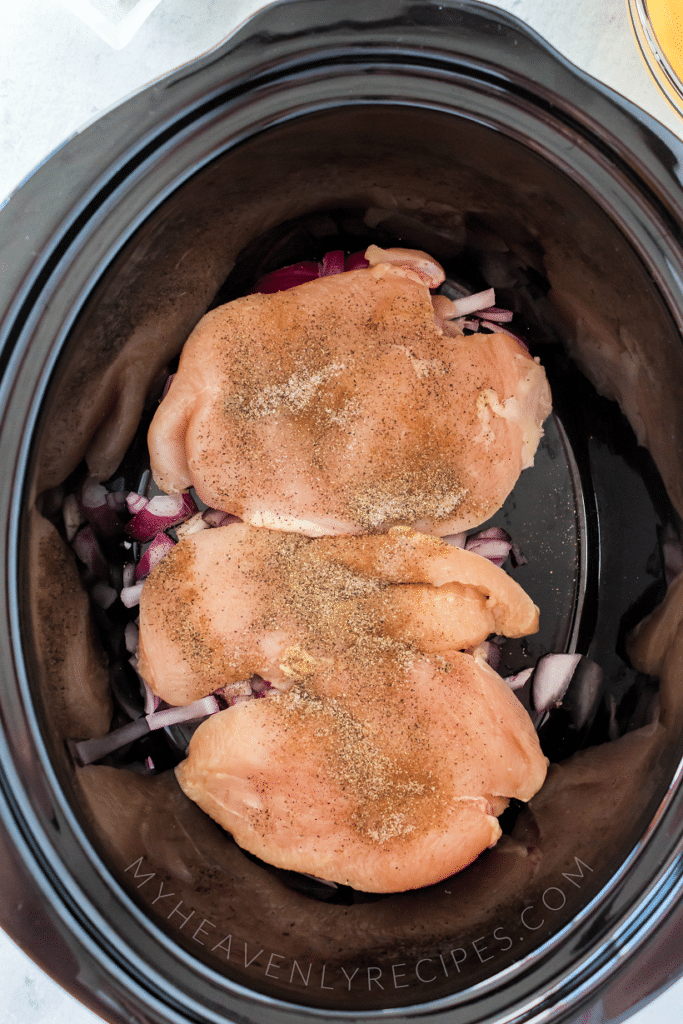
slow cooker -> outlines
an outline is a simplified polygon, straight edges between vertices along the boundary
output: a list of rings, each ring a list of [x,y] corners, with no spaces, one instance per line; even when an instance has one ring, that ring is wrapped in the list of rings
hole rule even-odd
[[[463,0],[282,0],[253,17],[221,47],[136,95],[73,138],[30,177],[2,210],[2,527],[4,559],[1,710],[2,926],[43,968],[108,1021],[164,1024],[292,1021],[617,1022],[680,973],[682,826],[681,588],[675,565],[683,500],[683,261],[681,143],[648,116],[572,67],[512,16]],[[538,797],[507,812],[503,840],[462,873],[427,889],[387,896],[320,890],[248,856],[182,795],[173,777],[183,739],[171,731],[158,739],[153,771],[143,771],[149,748],[132,749],[127,762],[76,763],[72,742],[103,735],[122,718],[120,621],[100,613],[64,534],[63,502],[87,475],[122,489],[146,480],[144,432],[164,374],[204,311],[250,290],[259,274],[336,248],[359,249],[371,240],[426,249],[472,290],[489,284],[510,307],[551,379],[555,408],[536,462],[499,515],[527,556],[518,577],[543,610],[539,636],[503,649],[504,667],[511,672],[550,651],[576,653],[600,671],[536,723],[552,768]]]

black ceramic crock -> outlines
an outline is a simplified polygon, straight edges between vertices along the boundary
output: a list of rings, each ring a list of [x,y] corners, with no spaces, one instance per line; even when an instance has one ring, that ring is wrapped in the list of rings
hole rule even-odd
[[[622,557],[640,520],[651,534],[680,508],[678,411],[683,303],[681,144],[642,112],[576,70],[510,15],[462,0],[290,0],[267,7],[221,47],[137,94],[65,144],[23,184],[0,213],[2,345],[0,527],[3,539],[0,782],[0,918],[6,931],[53,977],[107,1020],[132,1024],[427,1020],[457,1024],[620,1021],[681,972],[683,794],[680,790],[681,726],[676,700],[668,696],[661,730],[646,716],[618,740],[616,726],[554,772],[549,796],[518,812],[505,843],[459,876],[421,892],[334,904],[312,898],[245,856],[180,796],[169,774],[151,779],[104,766],[76,770],[64,741],[101,732],[110,705],[92,680],[102,669],[72,655],[92,630],[72,560],[49,521],[84,460],[101,479],[114,477],[129,440],[125,422],[145,415],[146,395],[204,309],[244,287],[244,268],[274,248],[288,254],[302,224],[310,237],[356,232],[361,245],[369,224],[449,261],[463,245],[480,254],[472,275],[502,274],[496,253],[512,254],[532,300],[530,334],[553,369],[559,412],[572,444],[564,457],[572,497],[572,567],[562,648],[603,657],[613,675],[630,672],[624,632],[663,597],[655,566]],[[655,460],[648,459],[618,411],[616,397]],[[635,686],[656,685],[635,674]]]

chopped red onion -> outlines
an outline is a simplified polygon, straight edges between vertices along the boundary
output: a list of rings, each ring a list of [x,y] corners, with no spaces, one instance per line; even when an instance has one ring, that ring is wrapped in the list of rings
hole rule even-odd
[[[75,536],[72,543],[73,549],[79,559],[98,577],[105,580],[109,578],[109,566],[100,547],[97,537],[91,525],[85,525]]]
[[[524,669],[512,675],[504,677],[504,680],[513,691],[519,689],[524,686],[526,682],[530,679],[533,674],[534,670],[533,666]]]
[[[149,733],[150,731],[146,718],[140,718],[109,733],[105,736],[82,741],[68,741],[68,746],[73,757],[78,765],[85,766],[100,760],[114,751],[123,747]]]
[[[319,275],[321,277],[333,275],[344,272],[345,268],[345,259],[343,250],[337,250],[326,253],[323,259],[322,266]]]
[[[478,554],[486,558],[498,567],[502,567],[508,556],[510,547],[508,543],[500,541],[482,541],[471,545],[469,543],[466,549]]]
[[[268,691],[272,688],[272,684],[265,680],[259,677],[252,680],[251,683],[251,691],[257,696],[265,696]]]
[[[489,289],[453,300],[453,304],[454,310],[453,315],[457,317],[466,315],[489,308],[495,303],[495,292],[493,288]]]
[[[121,590],[120,597],[123,604],[128,608],[133,608],[139,604],[143,586],[143,582],[141,582],[129,587],[125,587]]]
[[[364,251],[360,251],[349,255],[345,261],[344,268],[347,272],[352,270],[361,269],[367,269],[369,266],[369,262],[364,255]]]
[[[252,291],[264,294],[268,294],[288,289],[317,278],[320,272],[320,264],[313,261],[302,261],[302,262],[282,268],[262,277]]]
[[[498,324],[493,323],[486,320],[482,320],[479,325],[488,329],[496,333],[506,334],[517,342],[527,351],[529,351],[528,347],[524,341],[517,335]]]
[[[147,715],[146,719],[152,731],[173,725],[205,718],[221,710],[217,699],[210,695],[185,706],[166,708]]]
[[[480,310],[480,319],[484,319],[496,323],[509,323],[513,318],[513,312],[508,310],[493,306]]]
[[[213,697],[209,696],[183,707],[167,708],[147,715],[113,731],[105,736],[77,742],[69,741],[68,745],[73,757],[81,767],[100,760],[109,754],[153,731],[176,724],[203,719],[221,710],[218,701]]]
[[[185,521],[195,514],[198,510],[193,498],[188,491],[180,494],[164,495],[159,495],[152,498],[147,505],[138,512],[126,527],[126,532],[135,539],[143,542],[153,539],[156,535]]]
[[[167,379],[164,386],[160,400],[161,402],[165,398],[175,377],[175,374],[170,374]]]
[[[159,533],[151,542],[149,546],[142,556],[136,568],[135,578],[137,582],[145,578],[175,545],[174,541],[164,533]]]
[[[113,537],[122,532],[123,523],[117,513],[108,500],[108,493],[105,487],[92,478],[88,478],[82,486],[79,501],[81,512],[86,519],[102,537]]]
[[[324,255],[322,263],[311,261],[305,261],[279,269],[260,278],[252,291],[267,294],[289,289],[317,278],[368,267],[369,263],[362,252],[355,253],[345,258],[342,250],[333,250]]]
[[[143,692],[144,700],[144,713],[147,715],[154,713],[158,708],[161,703],[161,699],[153,692],[151,688],[141,676],[140,680]]]
[[[465,545],[466,549],[481,555],[500,567],[504,564],[512,547],[510,535],[500,528],[495,527],[480,532],[469,537]]]
[[[210,524],[204,520],[204,512],[198,512],[192,517],[176,527],[176,532],[179,539],[186,537],[210,528]]]
[[[135,515],[144,509],[149,503],[149,499],[143,495],[130,491],[126,497],[126,503],[128,510],[131,514]]]
[[[490,527],[472,535],[469,539],[472,541],[480,539],[485,540],[499,540],[506,541],[510,539],[510,535],[502,527]]]
[[[442,539],[451,545],[463,549],[466,547],[467,535],[465,531],[460,533],[443,537]]]
[[[131,654],[136,654],[139,643],[139,627],[132,621],[127,623],[124,633],[124,640],[127,651]]]
[[[552,707],[560,704],[568,688],[572,678],[581,660],[582,656],[578,654],[549,654],[540,659],[535,669],[532,686],[532,699],[535,710],[539,713],[547,711]]]
[[[233,522],[239,521],[238,517],[220,510],[214,509],[207,509],[202,513],[202,517],[205,523],[211,527],[221,527]]]
[[[484,641],[479,645],[478,649],[481,653],[481,655],[487,663],[492,669],[497,670],[500,664],[501,656],[501,651],[499,645],[491,641]]]
[[[105,499],[110,508],[116,512],[125,513],[127,510],[127,492],[123,491],[114,491],[106,493]]]

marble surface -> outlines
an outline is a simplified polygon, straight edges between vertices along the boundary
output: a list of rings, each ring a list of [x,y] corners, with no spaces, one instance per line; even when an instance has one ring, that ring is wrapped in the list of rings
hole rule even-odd
[[[116,51],[59,0],[0,0],[2,39],[0,46],[0,202],[42,161],[65,140],[107,109],[160,76],[216,46],[249,15],[265,5],[259,0],[161,0],[127,45]],[[645,109],[683,138],[683,122],[660,94],[641,61],[630,26],[626,0],[498,0],[493,5],[519,16],[571,61]],[[0,1024],[95,1024],[100,1020],[49,979],[0,931]],[[675,1024],[683,1021],[683,984],[682,980],[632,1017],[629,1024]]]

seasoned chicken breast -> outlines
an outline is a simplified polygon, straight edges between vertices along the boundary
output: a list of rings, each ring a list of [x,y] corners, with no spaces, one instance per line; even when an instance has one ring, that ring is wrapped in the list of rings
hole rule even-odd
[[[239,845],[272,864],[374,892],[396,892],[432,884],[464,868],[501,836],[498,818],[512,797],[528,801],[543,784],[547,763],[527,714],[499,675],[467,654],[454,653],[446,660],[417,655],[400,642],[388,645],[374,641],[355,647],[288,690],[227,709],[202,722],[191,740],[188,757],[175,771],[184,793],[233,835]]]
[[[520,586],[503,570],[481,556],[401,526],[386,533],[355,537],[313,539],[237,524],[203,531],[182,539],[154,569],[143,586],[140,608],[139,670],[157,696],[174,705],[186,704],[256,673],[283,690],[338,653],[372,640],[390,643],[395,640],[435,654],[475,647],[491,633],[521,637],[538,629],[538,610]]]
[[[404,524],[442,537],[481,524],[503,503],[523,469],[531,465],[551,403],[544,370],[515,339],[503,333],[448,337],[436,322],[429,289],[443,280],[443,270],[425,255],[373,248],[379,262],[367,268],[320,278],[285,291],[242,297],[205,315],[185,344],[177,373],[149,428],[149,445],[153,475],[162,491],[178,492],[193,486],[206,505],[230,512],[253,525],[312,536],[365,533]]]

